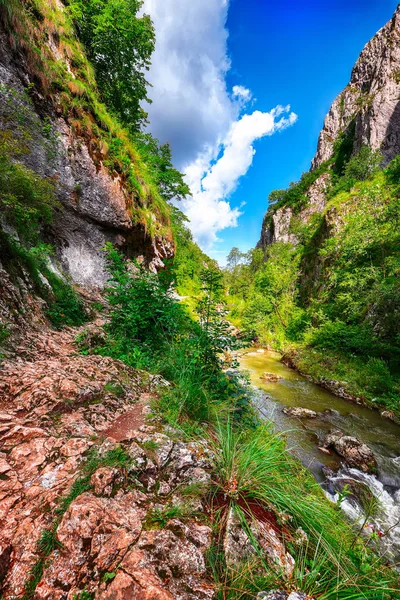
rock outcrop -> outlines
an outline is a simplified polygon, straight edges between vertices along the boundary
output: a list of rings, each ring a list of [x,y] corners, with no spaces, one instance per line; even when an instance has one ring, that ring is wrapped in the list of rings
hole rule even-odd
[[[282,207],[275,210],[273,204],[265,215],[263,221],[260,239],[256,247],[265,248],[272,244],[277,242],[290,243],[294,245],[298,244],[298,238],[293,228],[293,221],[294,213],[291,207]],[[326,191],[329,185],[330,173],[323,173],[308,189],[305,195],[308,199],[305,208],[296,217],[304,223],[308,223],[313,214],[322,212],[326,204]]]
[[[199,443],[182,443],[158,422],[146,423],[147,406],[157,387],[166,384],[161,379],[127,367],[122,363],[106,357],[77,355],[73,341],[77,331],[29,333],[18,360],[3,362],[0,376],[0,591],[5,600],[20,596],[33,589],[35,599],[77,599],[83,590],[97,599],[205,600],[214,596],[214,589],[207,576],[204,555],[211,543],[211,529],[194,516],[203,510],[199,500],[190,517],[185,516],[191,499],[181,497],[179,491],[183,486],[209,484],[210,459],[206,448]],[[163,518],[164,512],[171,506],[177,507],[175,514],[184,516],[184,522],[178,518]]]
[[[354,121],[353,151],[357,151],[363,144],[381,150],[387,163],[400,152],[400,5],[391,19],[365,46],[352,71],[350,82],[335,100],[326,118],[319,138],[317,152],[312,164],[312,169],[317,167],[332,156],[334,143],[340,132],[345,130]]]
[[[134,204],[139,202],[139,195],[136,199],[128,192],[122,175],[106,166],[107,148],[88,128],[84,131],[76,117],[70,116],[61,107],[60,94],[54,94],[49,98],[44,96],[31,72],[29,62],[23,52],[15,48],[15,38],[3,27],[0,17],[0,130],[8,130],[12,136],[22,136],[26,148],[17,158],[39,175],[54,182],[59,208],[51,226],[45,232],[46,242],[54,245],[59,265],[71,278],[73,282],[84,286],[101,287],[106,279],[104,252],[100,251],[109,240],[129,256],[141,257],[153,269],[163,267],[162,260],[173,255],[174,249],[170,234],[148,234],[145,226],[135,218]],[[67,58],[59,49],[59,40],[55,32],[50,38],[46,50],[55,62],[66,64]],[[64,6],[59,2],[57,10],[62,11]],[[92,119],[90,127],[95,130],[93,117],[87,117]],[[157,218],[154,214],[154,225],[157,226]],[[71,67],[68,61],[68,69],[72,74]]]
[[[343,457],[348,466],[357,468],[364,472],[370,472],[375,473],[377,469],[377,464],[375,456],[368,446],[354,437],[345,435],[339,431],[332,431],[324,438],[323,447],[328,448],[332,447],[339,455]]]
[[[316,153],[311,165],[311,170],[315,170],[333,156],[335,143],[341,134],[345,134],[350,146],[350,152],[356,153],[361,147],[367,145],[382,152],[385,165],[400,152],[400,4],[392,18],[366,45],[352,70],[350,82],[334,101],[326,117],[320,134]],[[277,241],[297,245],[296,223],[308,224],[312,215],[323,212],[327,202],[326,193],[331,175],[327,172],[320,175],[304,194],[308,199],[305,205],[295,211],[293,207],[284,205],[277,208],[272,204],[266,212],[263,222],[258,247],[265,248]]]

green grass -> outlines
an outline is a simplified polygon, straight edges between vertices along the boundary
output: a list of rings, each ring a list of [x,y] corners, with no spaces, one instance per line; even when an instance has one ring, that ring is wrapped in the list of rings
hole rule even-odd
[[[320,487],[309,473],[287,453],[282,435],[276,434],[266,425],[251,432],[247,430],[238,433],[229,422],[218,426],[215,434],[213,447],[215,456],[214,468],[213,493],[218,505],[217,530],[222,528],[223,516],[232,507],[238,514],[246,532],[254,518],[253,511],[261,507],[274,514],[281,525],[287,548],[296,559],[296,569],[290,585],[324,600],[362,598],[395,598],[398,592],[396,576],[365,546],[340,512],[339,507],[327,501]],[[208,558],[213,564],[212,569],[216,575],[220,598],[252,598],[255,591],[285,586],[284,578],[265,559],[255,539],[249,535],[256,550],[254,558],[239,569],[227,568],[217,542],[213,556]],[[306,546],[297,547],[291,538],[299,526],[307,534]]]
[[[164,528],[170,519],[176,519],[185,520],[194,516],[191,510],[183,504],[178,504],[180,505],[166,506],[163,509],[157,508],[150,509],[147,513],[142,526],[146,529],[157,529]]]
[[[393,411],[400,419],[400,407],[399,403],[400,393],[400,378],[391,375],[385,362],[376,358],[365,359],[365,358],[325,349],[323,350],[299,346],[290,356],[299,370],[310,375],[317,382],[327,379],[342,382],[346,392],[355,397],[360,398],[370,407]]]

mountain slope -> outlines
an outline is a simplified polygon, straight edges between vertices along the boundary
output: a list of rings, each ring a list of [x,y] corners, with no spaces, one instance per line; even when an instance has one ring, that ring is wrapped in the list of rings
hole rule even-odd
[[[0,60],[0,105],[3,135],[13,136],[21,142],[13,156],[44,179],[52,181],[58,204],[56,216],[43,233],[47,243],[54,244],[61,269],[71,276],[73,282],[83,285],[101,286],[105,281],[104,258],[101,249],[107,241],[113,242],[130,256],[143,255],[146,262],[156,268],[162,266],[162,259],[173,256],[169,208],[160,196],[150,173],[128,135],[101,103],[92,68],[86,59],[84,50],[75,35],[63,4],[54,0],[35,2],[33,8],[22,0],[0,3],[0,41],[2,49]]]
[[[400,411],[400,332],[399,328],[400,280],[399,163],[400,133],[400,7],[393,17],[364,48],[353,70],[350,83],[334,102],[325,120],[311,169],[286,190],[271,192],[269,209],[265,215],[258,247],[264,251],[267,261],[252,280],[256,292],[264,304],[255,313],[254,329],[261,340],[291,352],[293,363],[334,389],[342,388],[344,394],[379,403],[395,412]],[[252,308],[247,305],[247,323],[251,323]],[[346,381],[344,388],[331,380]],[[285,290],[279,283],[286,281]]]

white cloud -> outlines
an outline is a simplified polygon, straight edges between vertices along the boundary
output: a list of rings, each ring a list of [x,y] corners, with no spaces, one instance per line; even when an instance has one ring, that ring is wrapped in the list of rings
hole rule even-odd
[[[251,114],[240,116],[252,98],[251,91],[242,85],[234,85],[230,94],[226,87],[226,75],[230,66],[226,45],[228,34],[225,26],[229,0],[144,0],[143,11],[151,15],[156,31],[156,48],[148,78],[153,87],[148,91],[153,103],[145,108],[149,112],[151,132],[162,142],[170,141],[175,165],[185,172],[194,197],[185,199],[181,207],[191,221],[190,226],[195,237],[203,248],[209,249],[217,238],[217,233],[227,227],[235,227],[241,212],[241,207],[231,207],[228,197],[235,189],[241,176],[249,169],[255,152],[253,146],[254,141],[264,136],[269,135],[293,123],[296,117],[292,114],[283,116],[290,108],[278,107],[267,113],[256,111]]]
[[[238,108],[226,90],[225,77],[230,65],[226,50],[227,32],[225,28],[228,6],[227,0],[145,0],[143,10],[152,17],[156,31],[156,48],[152,58],[152,64],[148,78],[153,87],[148,91],[153,103],[144,107],[149,112],[151,132],[162,142],[170,141],[175,163],[179,168],[183,168],[209,146],[213,146],[225,136],[232,121],[237,117]]]
[[[241,207],[232,208],[229,203],[229,197],[236,188],[241,177],[246,174],[252,163],[255,150],[253,145],[256,140],[265,136],[269,136],[293,124],[297,118],[296,114],[290,111],[290,106],[277,106],[269,112],[256,111],[251,114],[246,114],[236,121],[232,123],[229,131],[220,149],[220,157],[214,163],[211,151],[202,154],[191,164],[185,170],[187,181],[192,191],[193,196],[183,201],[183,208],[191,223],[191,229],[196,239],[204,249],[209,249],[217,239],[217,233],[227,227],[236,227]]]
[[[232,93],[233,97],[238,99],[243,102],[246,103],[251,100],[252,96],[252,95],[251,91],[243,86],[239,85],[235,85],[232,89]]]

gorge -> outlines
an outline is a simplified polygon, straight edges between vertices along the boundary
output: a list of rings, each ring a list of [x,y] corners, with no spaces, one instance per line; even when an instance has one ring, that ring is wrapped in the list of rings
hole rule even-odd
[[[325,120],[311,169],[287,189],[272,192],[257,248],[244,254],[233,248],[223,269],[196,244],[176,201],[191,194],[183,175],[174,167],[170,147],[154,138],[146,127],[147,74],[158,33],[139,0],[0,0],[0,598],[29,600],[242,600],[386,600],[399,598],[400,514],[399,420],[400,378],[400,158],[400,9],[364,48],[346,87],[333,104]]]

